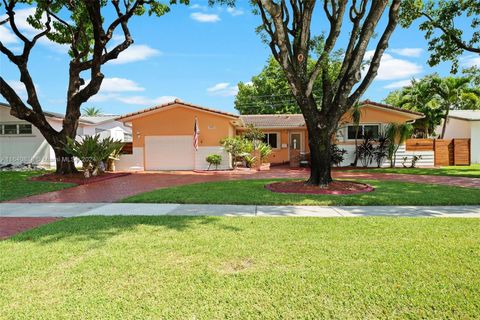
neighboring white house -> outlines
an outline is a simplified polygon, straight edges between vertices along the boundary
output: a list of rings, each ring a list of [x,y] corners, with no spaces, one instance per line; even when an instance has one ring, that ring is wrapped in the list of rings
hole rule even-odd
[[[27,122],[10,115],[10,107],[8,104],[0,103],[0,165],[12,164],[16,165],[24,163],[33,164],[48,168],[55,167],[55,155],[53,150],[36,127]],[[125,141],[131,141],[131,128],[125,126],[120,122],[114,120],[119,115],[101,115],[92,117],[90,116],[81,117],[77,131],[77,137],[88,136],[98,134],[102,137],[111,137],[118,140]],[[62,114],[51,112],[44,112],[46,116],[47,120],[54,129],[61,130],[63,118]]]
[[[471,152],[471,163],[480,163],[480,110],[451,110],[449,113],[444,139],[465,138],[470,138]],[[440,134],[442,130],[442,125],[437,128],[437,134]]]

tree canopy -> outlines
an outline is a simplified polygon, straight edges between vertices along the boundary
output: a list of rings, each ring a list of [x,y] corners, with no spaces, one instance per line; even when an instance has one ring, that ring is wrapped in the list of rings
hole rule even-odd
[[[414,124],[417,135],[420,134],[426,137],[433,134],[437,126],[448,116],[449,110],[456,109],[470,110],[471,109],[480,109],[480,90],[475,83],[475,78],[468,74],[461,77],[455,77],[451,76],[442,78],[437,74],[432,74],[418,80],[413,79],[410,85],[401,89],[392,92],[385,98],[384,102],[396,106],[410,110],[420,112],[424,114],[425,118],[417,120]]]
[[[238,83],[239,91],[235,99],[235,108],[242,114],[291,114],[302,113],[295,100],[295,96],[292,93],[284,71],[276,59],[271,55],[266,64],[260,73],[252,77],[250,82],[246,83],[242,82]],[[329,75],[334,75],[338,73],[340,66],[340,58],[344,51],[338,51],[334,53],[329,62],[330,68]],[[314,84],[313,93],[316,100],[321,100],[322,96],[322,88],[321,79],[317,78]],[[315,59],[309,59],[308,66],[308,70],[313,70],[315,63]],[[321,42],[318,46],[322,46]]]
[[[466,51],[473,53],[480,54],[480,1],[476,0],[442,0],[438,1],[428,0],[404,0],[402,4],[401,17],[401,24],[405,27],[409,27],[416,19],[423,19],[420,25],[420,30],[425,31],[425,37],[428,41],[429,46],[429,50],[431,54],[428,62],[432,66],[438,65],[442,61],[452,61],[452,70],[455,74],[458,68],[458,57]],[[466,22],[470,27],[469,31],[458,26]]]

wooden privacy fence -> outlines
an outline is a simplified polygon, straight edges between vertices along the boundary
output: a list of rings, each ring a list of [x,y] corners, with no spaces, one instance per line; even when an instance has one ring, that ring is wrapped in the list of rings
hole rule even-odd
[[[470,139],[408,139],[406,142],[406,151],[434,151],[434,164],[437,166],[462,165],[470,165]]]

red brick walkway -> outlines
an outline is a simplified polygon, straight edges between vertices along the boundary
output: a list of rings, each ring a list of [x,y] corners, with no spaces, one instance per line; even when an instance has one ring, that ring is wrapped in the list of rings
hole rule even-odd
[[[57,203],[79,203],[114,202],[126,197],[156,189],[188,184],[214,181],[248,179],[275,178],[306,178],[309,174],[308,170],[293,170],[283,167],[261,172],[245,173],[238,172],[210,173],[177,172],[165,173],[152,172],[136,173],[126,176],[71,188],[13,200],[9,202],[34,203],[42,203],[46,202]],[[462,187],[480,188],[480,178],[473,178],[438,176],[357,172],[343,171],[334,171],[333,178],[355,178],[379,180],[390,180],[410,182],[438,184]]]
[[[23,217],[25,218],[9,217],[0,217],[0,240],[5,239],[12,236],[16,234],[27,230],[32,229],[41,225],[50,223],[62,219],[60,218],[46,218],[48,217],[41,218]]]

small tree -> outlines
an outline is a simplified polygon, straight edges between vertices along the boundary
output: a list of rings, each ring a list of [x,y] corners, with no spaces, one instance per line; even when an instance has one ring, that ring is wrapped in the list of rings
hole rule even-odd
[[[242,153],[246,152],[245,151],[245,142],[243,138],[238,136],[236,137],[229,137],[225,138],[220,141],[225,151],[229,153],[232,157],[232,167],[236,169],[236,163],[237,159],[241,157]]]
[[[260,144],[263,140],[265,136],[265,135],[262,131],[255,127],[255,126],[251,124],[247,126],[247,129],[243,135],[243,137],[247,140],[252,142],[254,150],[257,150]]]
[[[213,164],[215,166],[215,170],[217,170],[219,165],[221,164],[222,159],[221,155],[216,154],[212,154],[208,156],[207,155],[206,160],[209,164],[207,171],[208,171]]]
[[[395,167],[396,163],[396,155],[400,145],[404,143],[411,135],[413,131],[413,126],[409,123],[390,123],[387,127],[386,132],[386,136],[390,142],[388,149],[388,158],[390,161],[390,167]]]

